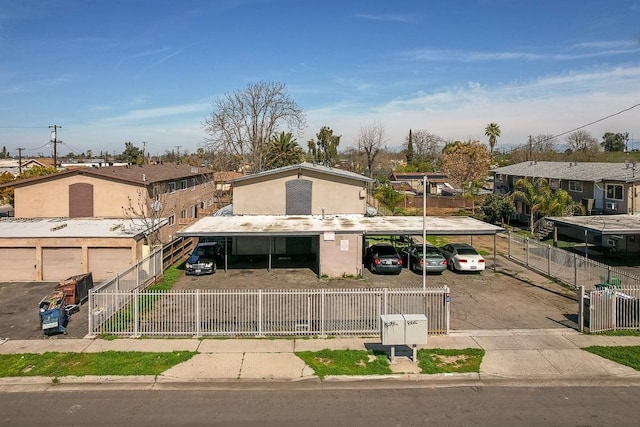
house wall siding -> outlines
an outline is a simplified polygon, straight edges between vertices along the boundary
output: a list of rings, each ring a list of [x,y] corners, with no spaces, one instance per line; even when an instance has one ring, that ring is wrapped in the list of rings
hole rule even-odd
[[[308,171],[303,171],[300,178],[312,181],[312,192],[311,215],[349,214],[366,214],[366,197],[360,197],[365,194],[366,187],[364,183],[336,176],[329,176]],[[234,183],[233,204],[235,215],[286,215],[286,182],[298,178],[297,171],[288,171],[284,173],[240,181]]]

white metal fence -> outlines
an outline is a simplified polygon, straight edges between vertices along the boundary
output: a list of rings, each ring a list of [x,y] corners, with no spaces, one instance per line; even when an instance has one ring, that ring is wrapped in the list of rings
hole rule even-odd
[[[630,288],[640,287],[640,277],[610,266],[541,242],[514,234],[509,232],[509,257],[532,269],[559,280],[572,286],[577,290],[579,286],[584,286],[586,291],[595,290],[599,285],[614,282],[618,286]]]
[[[91,294],[89,316],[90,334],[106,334],[134,336],[252,336],[305,335],[325,336],[332,335],[380,335],[380,315],[409,313],[426,314],[429,334],[445,334],[449,333],[450,298],[449,287],[440,288],[380,289],[339,289],[269,290],[188,290],[163,292],[143,291],[137,289],[100,291]]]
[[[636,330],[640,329],[640,288],[610,288],[597,290],[593,290],[587,293],[581,287],[580,292],[580,301],[584,322],[580,328],[588,327],[591,333],[613,330],[622,330],[627,329]]]
[[[89,334],[101,325],[101,323],[114,316],[124,307],[130,303],[131,297],[126,295],[127,292],[139,291],[145,289],[163,275],[163,252],[162,248],[157,248],[148,256],[139,261],[134,265],[110,279],[103,282],[89,291],[88,299],[89,315]],[[118,296],[110,299],[109,304],[102,304],[103,297],[97,297],[97,295],[109,294],[117,293]]]

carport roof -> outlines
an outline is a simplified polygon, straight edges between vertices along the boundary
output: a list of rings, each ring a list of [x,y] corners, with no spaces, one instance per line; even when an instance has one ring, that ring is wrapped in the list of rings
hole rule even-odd
[[[557,217],[547,217],[546,219],[557,225],[573,227],[584,229],[599,233],[603,235],[621,235],[640,234],[640,215],[622,214],[616,215],[601,215],[579,216]]]
[[[125,219],[95,219],[87,218],[83,219],[57,218],[12,218],[0,220],[0,238],[104,238],[132,238],[142,234],[150,228],[141,221]],[[163,219],[157,224],[158,228],[167,223],[167,219]]]
[[[187,227],[177,232],[180,237],[247,236],[263,235],[284,236],[319,235],[326,232],[375,235],[380,234],[409,234],[418,235],[423,233],[423,216],[380,216],[370,217],[362,215],[312,216],[297,216],[241,215],[237,216],[206,217]],[[504,231],[503,228],[468,217],[440,216],[426,216],[425,227],[428,234],[449,235],[491,235]]]

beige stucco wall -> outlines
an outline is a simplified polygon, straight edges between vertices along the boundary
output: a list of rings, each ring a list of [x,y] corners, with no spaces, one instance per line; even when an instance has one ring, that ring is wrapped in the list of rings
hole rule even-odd
[[[302,170],[301,179],[306,179],[312,181],[312,214],[317,215],[326,214],[366,214],[366,186],[364,182],[336,176],[324,174],[312,171]],[[234,183],[233,192],[233,209],[235,215],[284,215],[286,211],[286,190],[285,183],[290,180],[298,178],[296,170],[241,181]]]
[[[362,243],[362,236],[358,234],[334,234],[326,233],[320,236],[319,242],[320,258],[320,276],[339,277],[345,275],[358,276],[362,274],[362,256],[363,252]]]
[[[93,209],[94,217],[124,217],[122,207],[128,205],[128,196],[137,201],[138,197],[137,190],[142,188],[122,183],[80,175],[74,175],[67,177],[38,183],[38,184],[15,188],[14,199],[15,217],[22,218],[36,218],[69,217],[69,186],[78,183],[85,183],[93,185]]]

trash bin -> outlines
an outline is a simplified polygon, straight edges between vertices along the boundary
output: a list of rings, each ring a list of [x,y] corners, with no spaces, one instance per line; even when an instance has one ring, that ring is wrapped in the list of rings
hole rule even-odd
[[[39,304],[40,322],[44,335],[52,335],[58,333],[62,333],[66,334],[66,328],[68,324],[69,317],[68,313],[65,309],[66,304],[65,299],[65,295],[63,291],[58,290],[44,297]]]
[[[85,301],[88,297],[88,291],[93,288],[92,272],[76,275],[63,280],[56,286],[55,290],[65,292],[66,304],[75,304],[77,305]]]

